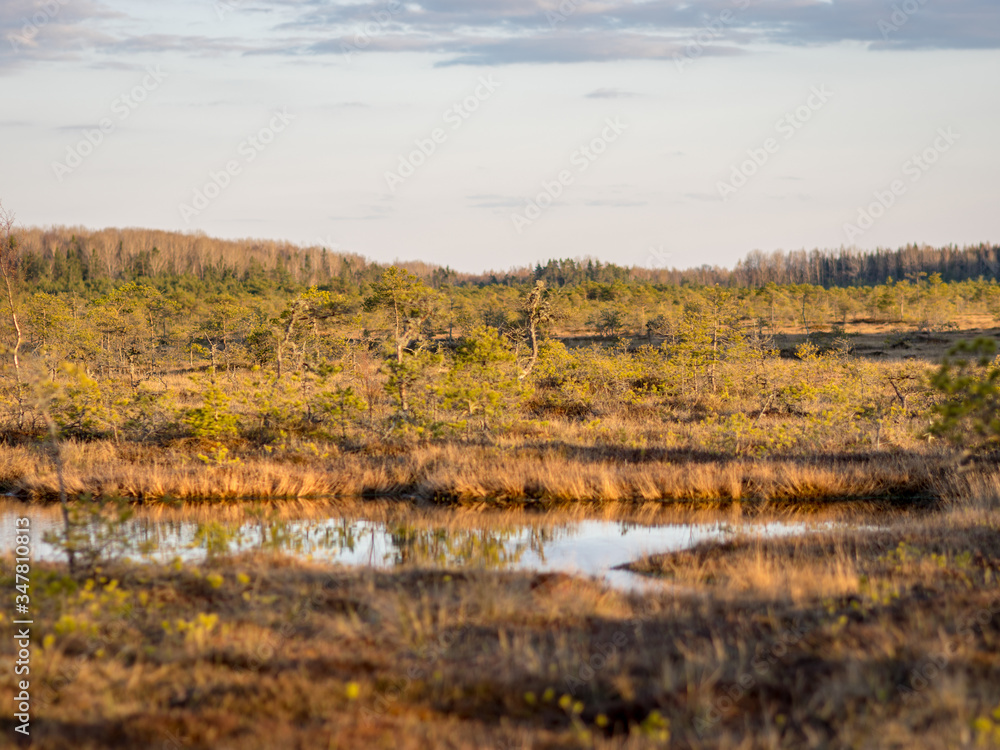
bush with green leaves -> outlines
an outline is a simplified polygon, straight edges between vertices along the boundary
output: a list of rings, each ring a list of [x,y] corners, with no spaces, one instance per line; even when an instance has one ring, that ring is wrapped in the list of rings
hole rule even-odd
[[[444,426],[443,416],[440,412],[441,402],[441,391],[440,376],[446,371],[444,354],[421,349],[411,354],[406,354],[402,360],[390,359],[384,364],[386,376],[385,390],[394,409],[388,420],[388,434],[397,437],[416,437],[423,439],[440,435]]]
[[[1000,441],[1000,357],[996,356],[997,347],[994,339],[978,338],[972,341],[964,341],[952,348],[944,362],[932,378],[932,384],[945,398],[935,409],[936,417],[930,429],[932,434],[944,436],[970,450],[996,448]]]
[[[216,440],[237,435],[239,424],[238,419],[229,409],[230,399],[222,390],[215,381],[212,369],[210,382],[202,394],[202,404],[197,407],[188,409],[183,420],[190,433],[194,437]]]
[[[348,425],[355,423],[368,407],[367,403],[355,390],[354,386],[341,382],[330,382],[342,375],[345,368],[340,365],[331,365],[324,362],[317,369],[317,378],[315,400],[315,411],[319,419],[332,421],[336,426],[335,432],[346,442],[348,435]]]
[[[522,396],[525,390],[519,377],[516,357],[509,344],[495,327],[481,326],[474,329],[460,342],[443,387],[444,407],[458,411],[462,415],[463,423],[479,418],[485,430],[494,425],[505,410],[515,405]]]

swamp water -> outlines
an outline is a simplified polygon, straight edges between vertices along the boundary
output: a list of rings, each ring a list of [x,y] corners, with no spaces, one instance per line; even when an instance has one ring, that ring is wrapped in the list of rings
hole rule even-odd
[[[212,556],[261,550],[278,552],[298,558],[347,566],[475,568],[560,572],[596,577],[620,589],[646,588],[660,583],[616,567],[647,555],[685,549],[704,541],[716,541],[737,536],[782,536],[830,527],[830,523],[685,523],[649,525],[632,522],[601,520],[554,520],[522,514],[512,520],[501,513],[457,514],[451,509],[407,513],[338,515],[331,509],[327,515],[312,513],[305,517],[249,512],[234,520],[214,519],[211,508],[200,512],[139,512],[123,524],[119,536],[125,543],[119,554],[134,560],[169,562],[177,557],[191,563]],[[43,540],[47,533],[59,533],[62,522],[58,507],[39,507],[11,502],[0,505],[0,553],[13,553],[16,517],[30,517],[33,561],[66,559],[57,545]]]

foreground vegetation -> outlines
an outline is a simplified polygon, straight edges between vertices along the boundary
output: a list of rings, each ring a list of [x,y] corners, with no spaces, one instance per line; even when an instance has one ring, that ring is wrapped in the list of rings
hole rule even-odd
[[[958,748],[1000,746],[1000,481],[995,477],[964,486],[964,501],[932,515],[904,516],[870,529],[835,527],[801,537],[767,540],[744,538],[635,562],[634,568],[671,579],[671,587],[630,594],[570,576],[468,568],[335,569],[264,553],[161,566],[113,562],[86,576],[70,577],[62,566],[37,566],[32,597],[38,645],[33,655],[33,748],[269,748],[273,747],[504,748],[784,747]],[[14,682],[9,673],[0,678],[0,699],[11,702]],[[0,648],[7,658],[14,648],[9,639]]]

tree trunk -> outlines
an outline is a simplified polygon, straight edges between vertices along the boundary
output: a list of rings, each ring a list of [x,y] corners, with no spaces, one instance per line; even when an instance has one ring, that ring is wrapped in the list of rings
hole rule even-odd
[[[23,390],[19,356],[19,352],[23,339],[22,330],[19,323],[14,302],[10,273],[4,268],[4,277],[10,314],[15,334],[15,344],[12,351],[12,356],[15,372],[18,409],[18,429],[23,428],[24,412]]]

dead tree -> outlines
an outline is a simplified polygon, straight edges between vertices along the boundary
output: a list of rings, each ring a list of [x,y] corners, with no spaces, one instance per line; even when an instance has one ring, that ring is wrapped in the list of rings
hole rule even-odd
[[[544,282],[540,279],[525,297],[522,309],[525,319],[525,331],[531,344],[531,356],[523,368],[518,379],[524,379],[531,373],[539,356],[539,344],[540,328],[552,321],[554,315],[551,298]]]
[[[22,331],[18,318],[14,292],[18,276],[19,254],[16,237],[14,231],[15,217],[0,204],[0,273],[4,279],[8,309],[14,332],[15,339],[12,354],[16,382],[18,411],[18,429],[23,428],[24,414],[24,397],[19,355],[23,339]]]

